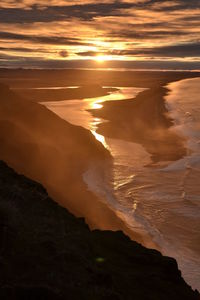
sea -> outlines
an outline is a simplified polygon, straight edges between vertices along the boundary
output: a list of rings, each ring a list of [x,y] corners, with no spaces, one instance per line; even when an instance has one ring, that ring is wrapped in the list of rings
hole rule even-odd
[[[134,232],[138,233],[145,238],[149,237],[163,255],[174,257],[177,261],[183,277],[192,288],[200,290],[200,77],[173,82],[167,85],[168,93],[164,100],[169,115],[173,120],[173,126],[169,129],[186,138],[187,155],[179,160],[171,162],[160,162],[156,166],[151,165],[151,157],[142,145],[117,139],[106,138],[96,132],[99,124],[107,121],[90,115],[89,109],[101,109],[106,101],[114,101],[132,99],[144,89],[135,87],[112,87],[117,89],[105,96],[80,100],[76,99],[63,101],[40,102],[62,118],[73,124],[82,126],[90,131],[111,153],[113,157],[113,165],[112,176],[107,176],[103,178],[94,175],[94,169],[89,169],[82,175],[90,190],[104,197],[107,202]]]

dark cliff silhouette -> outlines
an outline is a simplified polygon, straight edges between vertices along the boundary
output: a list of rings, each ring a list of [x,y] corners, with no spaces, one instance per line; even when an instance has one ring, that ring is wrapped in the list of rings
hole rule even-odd
[[[61,300],[67,299],[120,300],[138,299],[143,300],[169,300],[191,300],[199,299],[199,292],[193,292],[189,286],[182,279],[175,260],[171,258],[162,256],[158,251],[147,249],[126,237],[120,232],[100,231],[96,230],[91,232],[82,219],[77,219],[66,210],[51,200],[43,187],[37,183],[17,174],[0,160],[0,266],[0,298],[6,300],[26,299]]]

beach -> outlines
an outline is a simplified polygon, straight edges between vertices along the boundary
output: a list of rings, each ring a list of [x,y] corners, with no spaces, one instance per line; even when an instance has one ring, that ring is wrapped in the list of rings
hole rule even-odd
[[[187,136],[174,128],[174,116],[170,114],[168,104],[165,99],[170,94],[169,83],[174,83],[185,78],[197,77],[197,73],[165,72],[141,72],[114,73],[85,71],[85,79],[82,71],[69,71],[70,77],[64,81],[50,82],[56,73],[49,75],[48,80],[40,72],[40,85],[37,84],[32,73],[28,81],[18,78],[17,82],[12,81],[11,76],[3,81],[10,84],[13,91],[21,96],[26,89],[26,96],[32,94],[30,102],[19,101],[16,106],[22,105],[29,114],[33,109],[39,112],[36,120],[28,120],[18,112],[18,120],[11,118],[17,126],[20,118],[20,129],[28,124],[29,130],[33,128],[34,135],[31,134],[29,148],[24,149],[24,139],[27,143],[27,136],[20,131],[20,136],[9,129],[11,140],[20,147],[11,151],[13,145],[8,144],[1,156],[16,169],[35,180],[41,182],[55,200],[78,216],[83,216],[91,228],[108,229],[114,230],[121,229],[134,240],[138,241],[147,247],[159,249],[163,253],[176,258],[186,280],[195,288],[199,288],[197,279],[199,267],[198,247],[194,249],[193,245],[198,245],[198,220],[194,216],[181,218],[179,212],[183,209],[191,212],[190,208],[181,201],[184,190],[180,188],[178,180],[183,177],[180,171],[172,172],[166,171],[175,163],[179,162],[188,155]],[[47,98],[43,99],[39,97],[47,91],[47,81],[52,88],[61,89],[55,96],[53,102],[47,93]],[[33,166],[29,163],[22,164],[21,156],[27,154],[34,162]],[[85,94],[74,99],[69,99],[72,95],[76,96],[81,94],[79,88],[84,83]],[[93,91],[87,86],[88,82],[93,76]],[[77,75],[72,83],[71,72]],[[9,113],[10,119],[10,112],[6,106],[3,113]],[[63,139],[63,136],[70,136],[70,139]],[[183,228],[182,221],[188,222],[189,226],[185,223]],[[33,71],[37,76],[40,71]],[[5,127],[6,134],[10,127]],[[32,151],[36,145],[39,149]],[[62,100],[65,94],[69,96]],[[37,90],[32,93],[29,89]],[[43,90],[38,93],[38,88]],[[60,174],[56,179],[55,174]],[[186,268],[190,264],[190,270]],[[39,137],[42,142],[38,143]]]

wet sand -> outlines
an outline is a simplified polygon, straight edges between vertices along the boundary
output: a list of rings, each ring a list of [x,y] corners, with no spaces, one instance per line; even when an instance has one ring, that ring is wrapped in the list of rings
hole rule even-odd
[[[110,102],[106,102],[103,104],[103,108],[96,110],[90,110],[93,116],[107,120],[108,121],[98,125],[97,133],[98,133],[107,137],[125,140],[127,141],[141,144],[151,156],[154,163],[161,161],[173,161],[179,159],[185,155],[187,151],[185,147],[185,141],[184,137],[179,135],[172,130],[173,120],[168,116],[168,112],[165,106],[164,96],[167,94],[168,90],[164,87],[156,86],[142,92],[137,95],[136,98],[125,101]]]

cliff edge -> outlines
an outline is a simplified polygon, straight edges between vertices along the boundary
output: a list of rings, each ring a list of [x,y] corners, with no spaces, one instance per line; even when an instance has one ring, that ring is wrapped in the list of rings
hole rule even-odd
[[[7,166],[4,162],[0,161],[0,268],[0,298],[5,300],[22,299],[71,299],[100,300],[104,299],[115,300],[138,299],[169,300],[200,299],[197,291],[193,291],[184,281],[174,259],[162,256],[158,251],[147,249],[137,243],[132,241],[121,232],[101,231],[91,231],[82,219],[78,219],[54,202],[48,195],[45,189],[39,184],[17,173]]]

